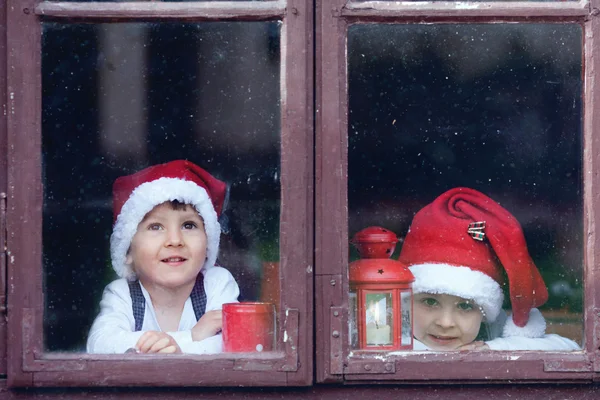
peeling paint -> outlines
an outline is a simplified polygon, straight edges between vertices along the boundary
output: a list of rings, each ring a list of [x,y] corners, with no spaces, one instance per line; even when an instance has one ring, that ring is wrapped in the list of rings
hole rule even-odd
[[[14,92],[10,92],[9,96],[10,98],[10,104],[11,102],[10,108],[11,114],[15,114],[14,102],[15,94]]]
[[[383,361],[387,361],[387,358],[389,357],[382,355],[376,355],[376,356],[372,358],[378,360]]]
[[[416,354],[421,355],[430,355],[433,353],[428,351],[422,351],[412,350],[410,351],[403,351],[389,352],[388,355],[393,356],[399,356],[404,358],[409,357],[410,357]]]
[[[427,1],[416,1],[412,2],[408,1],[397,1],[394,5],[414,8],[419,7],[428,7],[436,3],[435,2]],[[475,9],[480,8],[480,4],[473,3],[469,2],[455,2],[455,9]],[[360,6],[361,9],[376,9],[375,3],[371,2],[363,2]]]
[[[458,9],[477,9],[481,6],[479,4],[475,3],[457,2],[455,4],[455,8]]]
[[[283,341],[285,344],[288,340],[288,336],[287,331],[284,331]]]

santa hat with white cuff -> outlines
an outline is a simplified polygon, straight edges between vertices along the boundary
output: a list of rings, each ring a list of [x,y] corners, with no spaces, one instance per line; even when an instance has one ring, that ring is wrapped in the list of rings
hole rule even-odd
[[[223,210],[227,195],[227,185],[193,163],[185,160],[177,160],[166,163],[149,167],[134,174],[121,177],[115,180],[113,187],[113,203],[114,223],[110,243],[111,256],[113,268],[119,277],[133,279],[135,275],[130,266],[125,263],[127,253],[138,226],[145,216],[149,212],[156,206],[166,202],[177,200],[182,203],[192,205],[203,219],[207,240],[207,259],[202,269],[208,269],[215,265],[218,251],[221,231],[218,216]]]
[[[497,320],[502,322],[503,286],[507,277],[512,312],[503,327],[502,336],[542,337],[545,333],[546,323],[538,308],[548,300],[547,289],[540,274],[528,253],[526,242],[520,225],[516,218],[492,199],[475,190],[467,188],[456,188],[447,191],[417,213],[404,240],[399,260],[408,265],[415,278],[412,290],[416,293],[448,294],[472,300],[483,309],[485,322],[492,324]]]

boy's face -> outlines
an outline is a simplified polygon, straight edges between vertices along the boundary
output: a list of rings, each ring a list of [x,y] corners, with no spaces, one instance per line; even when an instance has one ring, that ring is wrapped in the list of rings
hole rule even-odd
[[[143,285],[147,288],[151,286],[172,289],[176,289],[188,285],[193,286],[196,278],[206,259],[206,253],[207,239],[202,220],[193,206],[188,205],[183,209],[173,209],[171,203],[167,202],[154,207],[139,224],[126,258],[126,263],[132,267]]]
[[[478,335],[483,318],[483,314],[477,305],[473,302],[457,296],[441,294],[417,293],[414,299],[414,337],[433,350],[453,350],[463,345],[471,343]]]

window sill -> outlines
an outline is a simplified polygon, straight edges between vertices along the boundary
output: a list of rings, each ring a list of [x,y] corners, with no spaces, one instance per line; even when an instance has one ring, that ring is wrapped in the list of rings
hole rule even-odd
[[[431,352],[427,351],[383,353],[384,352],[361,351],[350,353],[344,368],[344,378],[348,381],[400,381],[404,383],[415,383],[425,381],[429,383],[454,381],[467,383],[494,382],[506,383],[523,382],[587,381],[592,382],[596,371],[589,355],[582,351],[572,352],[508,351],[464,352]]]

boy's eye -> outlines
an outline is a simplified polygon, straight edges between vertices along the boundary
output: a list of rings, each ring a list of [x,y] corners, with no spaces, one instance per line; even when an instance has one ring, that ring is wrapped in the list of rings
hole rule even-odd
[[[197,228],[197,224],[196,223],[191,221],[187,221],[182,225],[184,229],[193,229]]]
[[[148,225],[148,230],[161,230],[162,228],[162,226],[160,224],[156,223],[150,223],[152,224]]]
[[[425,305],[431,307],[437,305],[438,303],[438,301],[436,299],[432,298],[424,298],[420,301]]]
[[[472,303],[468,302],[461,302],[457,304],[457,306],[458,308],[463,311],[470,311],[474,309],[474,307]]]

